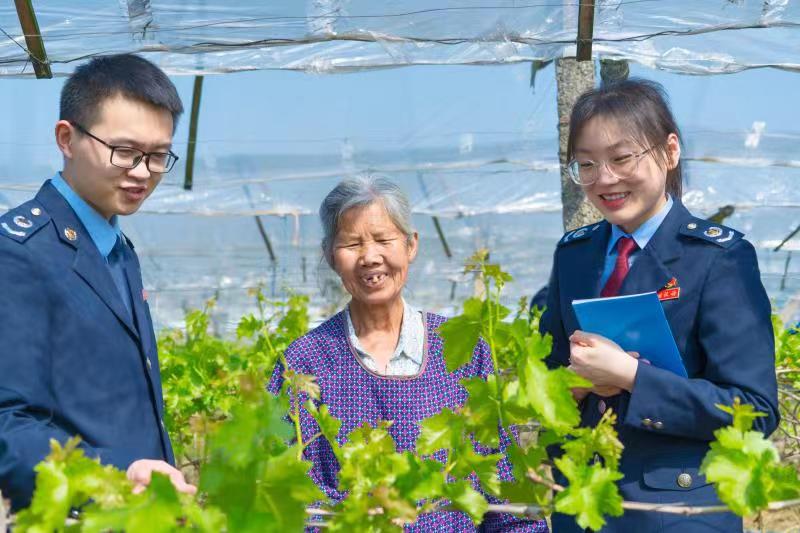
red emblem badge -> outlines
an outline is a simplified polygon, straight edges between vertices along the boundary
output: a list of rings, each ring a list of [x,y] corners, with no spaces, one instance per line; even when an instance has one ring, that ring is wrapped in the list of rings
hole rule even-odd
[[[680,288],[678,285],[677,279],[673,277],[664,287],[657,292],[658,297],[660,301],[678,299],[680,295]]]

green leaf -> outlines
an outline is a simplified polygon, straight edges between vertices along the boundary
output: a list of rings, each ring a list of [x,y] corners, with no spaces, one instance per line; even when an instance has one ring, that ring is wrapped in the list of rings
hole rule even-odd
[[[740,516],[744,516],[755,512],[766,507],[768,500],[767,490],[764,485],[765,461],[766,457],[750,457],[745,453],[734,450],[721,451],[718,447],[716,451],[712,448],[702,463],[701,472],[705,474],[708,481],[715,483],[717,492],[721,500]]]
[[[782,465],[778,452],[773,443],[766,439],[761,432],[751,430],[754,420],[759,414],[750,405],[741,404],[737,397],[732,406],[717,406],[722,410],[733,415],[732,425],[715,431],[715,441],[711,443],[710,448],[701,465],[700,470],[709,482],[714,483],[719,498],[737,514],[743,516],[754,514],[767,508],[769,502],[781,499],[792,499],[800,496],[800,481],[792,465]]]
[[[569,483],[563,492],[558,493],[555,499],[555,509],[559,512],[575,516],[578,524],[581,528],[601,529],[605,522],[604,515],[619,516],[623,515],[622,500],[615,482],[624,477],[619,472],[603,466],[599,462],[590,465],[582,464],[577,464],[568,457],[562,457],[555,460],[555,464],[564,476],[568,479]]]
[[[18,514],[16,524],[18,530],[38,532],[62,530],[70,509],[84,505],[96,493],[101,504],[116,500],[121,488],[130,492],[130,485],[119,472],[110,467],[103,467],[98,461],[85,457],[82,450],[78,447],[81,439],[74,436],[62,446],[57,440],[51,440],[51,453],[33,469],[37,474],[35,491],[32,498],[31,506]]]
[[[46,461],[34,467],[37,473],[36,482],[36,488],[30,509],[19,517],[18,526],[24,530],[33,531],[54,531],[62,529],[70,509],[71,499],[71,494],[69,486],[69,481],[64,471],[64,465]]]
[[[369,492],[377,485],[383,483],[391,484],[404,469],[408,467],[408,463],[396,450],[395,442],[387,430],[389,423],[385,422],[375,428],[365,422],[350,433],[346,444],[342,447],[339,474],[340,490]]]
[[[404,452],[402,456],[406,457],[407,465],[403,472],[398,474],[394,484],[402,497],[414,501],[439,498],[443,494],[445,482],[445,476],[443,472],[441,463],[432,459],[423,459],[410,452]]]
[[[500,400],[497,395],[497,377],[493,373],[485,378],[478,377],[461,380],[462,384],[468,392],[468,399],[461,412],[466,423],[467,432],[473,434],[478,442],[484,446],[495,447],[499,445],[499,434],[500,420],[499,416]]]
[[[732,426],[740,431],[746,432],[751,429],[756,418],[768,416],[764,413],[756,411],[754,406],[750,404],[742,404],[739,397],[735,397],[733,406],[727,406],[720,404],[714,404],[717,408],[733,416],[733,421]]]
[[[168,477],[160,473],[154,472],[150,483],[145,492],[137,496],[131,498],[131,502],[125,507],[109,509],[90,509],[85,512],[82,521],[82,528],[85,533],[99,533],[110,530],[123,531],[127,533],[168,532],[176,530],[183,515],[181,502]]]
[[[373,496],[376,502],[386,515],[391,516],[394,523],[410,524],[416,521],[418,514],[415,502],[402,498],[396,487],[392,486],[380,485],[373,492]]]
[[[258,485],[258,498],[264,508],[279,510],[273,516],[276,527],[284,531],[298,531],[302,529],[306,518],[305,508],[307,502],[324,499],[324,495],[310,478],[308,473],[312,465],[306,461],[298,461],[296,448],[289,448],[283,454],[271,457],[267,460]]]
[[[438,414],[424,420],[420,424],[420,433],[417,440],[416,448],[419,454],[430,455],[441,449],[450,450],[458,447],[462,441],[464,430],[464,421],[462,417],[449,409],[444,409]]]
[[[338,459],[341,454],[341,449],[338,443],[338,436],[342,425],[341,421],[330,415],[329,410],[327,405],[323,404],[318,407],[312,402],[308,400],[306,407],[309,412],[313,416],[317,423],[323,436],[327,439]]]
[[[319,400],[320,396],[320,389],[315,376],[298,373],[292,370],[286,370],[284,373],[284,377],[285,381],[284,386],[291,388],[292,391],[299,392],[306,394],[310,399]]]
[[[616,470],[623,450],[623,445],[619,440],[615,428],[616,414],[609,408],[595,427],[589,428],[579,428],[572,431],[573,438],[563,444],[562,448],[569,457],[577,464],[582,464],[591,461],[597,453],[602,457],[606,466]]]
[[[512,482],[501,482],[499,496],[503,499],[512,502],[523,502],[527,504],[535,504],[544,509],[548,508],[550,496],[550,489],[544,485],[532,483],[523,477]],[[544,519],[540,515],[539,519]]]
[[[538,472],[548,457],[546,446],[539,443],[537,445],[524,449],[512,443],[512,445],[507,448],[506,453],[511,464],[514,477],[518,482],[524,482],[532,488],[535,486],[526,480],[526,475],[529,471]],[[514,499],[511,501],[522,502],[526,502],[527,500]]]
[[[242,317],[237,327],[236,334],[239,339],[247,338],[247,339],[251,338],[264,326],[264,322],[260,320],[251,314]]]
[[[451,502],[453,508],[463,511],[470,516],[473,523],[478,524],[482,521],[484,515],[488,510],[488,504],[484,496],[477,492],[467,480],[462,480],[452,483],[448,483],[445,488],[445,495]]]
[[[443,340],[443,354],[448,371],[452,372],[471,361],[473,354],[481,333],[482,328],[483,302],[476,298],[470,298],[464,302],[464,312],[460,315],[449,319],[440,326],[437,331]]]
[[[482,455],[475,452],[473,443],[469,440],[461,442],[463,443],[453,456],[450,462],[450,474],[458,479],[465,478],[474,472],[480,480],[482,485],[489,493],[497,495],[500,489],[500,484],[497,472],[497,464],[504,456],[501,454],[494,454]]]
[[[566,368],[558,368],[550,371],[544,363],[530,356],[522,362],[519,369],[520,386],[518,403],[524,406],[529,406],[535,410],[539,420],[545,428],[551,429],[561,435],[565,435],[580,423],[580,413],[571,392],[571,388],[580,387],[590,387],[591,383]]]

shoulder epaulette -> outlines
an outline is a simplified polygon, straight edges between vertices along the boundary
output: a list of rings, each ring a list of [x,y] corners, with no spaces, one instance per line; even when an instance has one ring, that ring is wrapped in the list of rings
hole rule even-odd
[[[0,234],[12,239],[21,243],[25,241],[50,221],[50,217],[45,211],[43,207],[34,200],[30,200],[8,211],[0,217]]]
[[[742,238],[744,234],[738,231],[714,222],[697,218],[693,218],[688,223],[684,223],[679,230],[680,234],[706,241],[722,247],[727,248]]]
[[[591,224],[566,233],[559,241],[558,246],[559,246],[588,238],[601,227],[602,221],[597,223]]]

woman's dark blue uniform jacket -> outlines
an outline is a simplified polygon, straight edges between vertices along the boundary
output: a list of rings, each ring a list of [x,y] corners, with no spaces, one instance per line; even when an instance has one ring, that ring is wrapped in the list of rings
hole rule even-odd
[[[618,413],[617,431],[625,447],[620,468],[625,477],[618,483],[624,500],[665,503],[681,502],[694,505],[718,504],[713,487],[697,471],[716,430],[731,423],[731,416],[716,408],[714,404],[732,404],[736,396],[768,416],[756,419],[756,428],[770,435],[779,422],[770,303],[761,282],[755,250],[737,231],[692,216],[678,200],[633,264],[621,288],[620,295],[659,291],[674,278],[680,289],[679,298],[661,302],[690,379],[640,362],[632,394],[625,392],[608,402]],[[549,365],[569,365],[569,335],[579,327],[571,305],[572,300],[599,297],[600,281],[611,225],[605,221],[566,234],[557,246],[550,283],[547,309],[542,319],[542,330],[553,335],[553,347]],[[638,532],[678,531],[682,533],[742,531],[742,521],[731,513],[686,517],[665,514],[627,511],[623,517],[609,520],[603,531]],[[601,417],[600,397],[590,394],[582,404],[582,425],[594,426]],[[580,531],[572,517],[553,515],[554,533]],[[677,484],[679,474],[690,474],[692,484],[685,488]]]
[[[48,454],[50,438],[63,442],[73,435],[81,435],[86,454],[125,470],[132,461],[144,458],[174,461],[168,436],[161,420],[163,408],[156,344],[148,305],[144,300],[139,263],[131,247],[125,266],[132,295],[133,314],[128,312],[102,256],[68,203],[48,181],[32,200],[0,216],[0,408],[0,487],[15,509],[28,504],[34,487],[34,466]]]

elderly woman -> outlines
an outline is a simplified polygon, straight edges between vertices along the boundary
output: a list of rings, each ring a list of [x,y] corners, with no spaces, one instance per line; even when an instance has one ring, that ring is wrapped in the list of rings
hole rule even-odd
[[[321,401],[327,405],[331,414],[342,422],[339,439],[343,442],[347,434],[364,422],[392,421],[390,432],[399,451],[413,450],[419,431],[419,422],[447,408],[456,409],[465,402],[467,393],[459,383],[460,379],[488,375],[492,370],[491,357],[484,342],[476,348],[471,362],[453,373],[447,372],[442,355],[442,342],[435,329],[446,319],[414,308],[402,298],[409,268],[418,251],[418,236],[411,226],[409,201],[396,185],[385,179],[373,177],[342,181],[323,200],[320,212],[324,233],[322,248],[326,261],[337,274],[352,298],[346,308],[292,344],[285,353],[290,369],[315,376],[320,387]],[[337,489],[338,464],[327,441],[319,437],[306,448],[306,458],[313,462],[311,477],[329,497],[335,500],[344,497]],[[459,512],[439,512],[425,515],[406,530],[419,531],[462,531],[475,529],[466,514]],[[513,530],[547,531],[545,522],[526,522],[507,515],[487,515],[483,530]],[[306,440],[319,431],[313,419],[305,412],[302,425]],[[282,367],[278,365],[269,387],[275,394],[280,390]],[[500,461],[500,476],[508,479],[510,475],[508,462]]]

